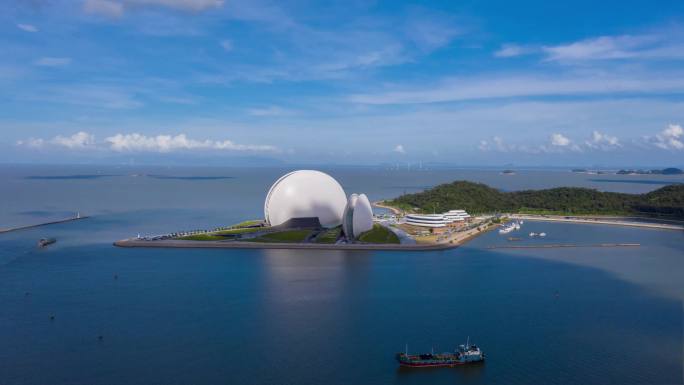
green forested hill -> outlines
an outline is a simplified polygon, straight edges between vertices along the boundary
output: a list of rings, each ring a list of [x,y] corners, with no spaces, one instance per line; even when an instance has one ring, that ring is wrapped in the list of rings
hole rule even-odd
[[[403,195],[385,203],[410,211],[415,211],[427,213],[442,212],[452,209],[462,208],[472,213],[516,212],[558,214],[647,215],[665,216],[684,219],[684,185],[670,185],[646,194],[629,194],[599,191],[585,188],[565,187],[541,190],[529,190],[510,192],[503,192],[483,184],[464,181],[457,181],[452,183],[439,185],[423,192]]]

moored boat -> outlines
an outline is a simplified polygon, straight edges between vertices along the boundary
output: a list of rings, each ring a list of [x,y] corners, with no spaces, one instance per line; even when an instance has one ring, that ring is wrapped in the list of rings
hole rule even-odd
[[[52,238],[43,238],[38,241],[38,246],[41,247],[45,247],[56,242],[56,239]]]
[[[400,366],[409,367],[451,367],[484,361],[485,356],[481,349],[475,345],[469,345],[468,343],[461,345],[453,352],[446,352],[438,354],[431,353],[410,355],[408,351],[396,354],[396,358]]]

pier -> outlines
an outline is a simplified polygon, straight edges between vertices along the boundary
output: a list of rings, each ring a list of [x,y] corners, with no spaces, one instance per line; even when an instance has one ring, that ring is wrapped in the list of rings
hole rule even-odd
[[[89,218],[89,216],[82,216],[79,214],[76,216],[64,219],[47,222],[29,225],[3,229],[0,229],[0,234],[5,233],[23,230],[45,226],[54,224],[58,224],[63,223],[79,220]]]

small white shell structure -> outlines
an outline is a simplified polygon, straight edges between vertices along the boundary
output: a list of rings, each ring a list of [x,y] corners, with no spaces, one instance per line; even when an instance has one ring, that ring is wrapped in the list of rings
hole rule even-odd
[[[355,239],[364,232],[372,229],[373,223],[373,214],[370,202],[365,194],[352,194],[349,198],[344,212],[343,223],[343,230],[346,236],[351,239]]]

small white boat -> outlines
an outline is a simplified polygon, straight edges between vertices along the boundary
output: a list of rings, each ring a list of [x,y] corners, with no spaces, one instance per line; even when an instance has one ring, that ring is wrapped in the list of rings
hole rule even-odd
[[[536,237],[538,234],[534,232],[530,232],[529,235],[529,237]]]
[[[545,234],[547,233],[543,232],[539,234],[540,237],[544,237],[547,235]]]
[[[506,234],[514,230],[515,230],[515,224],[509,224],[507,225],[506,225],[502,228],[499,231],[500,234]]]

